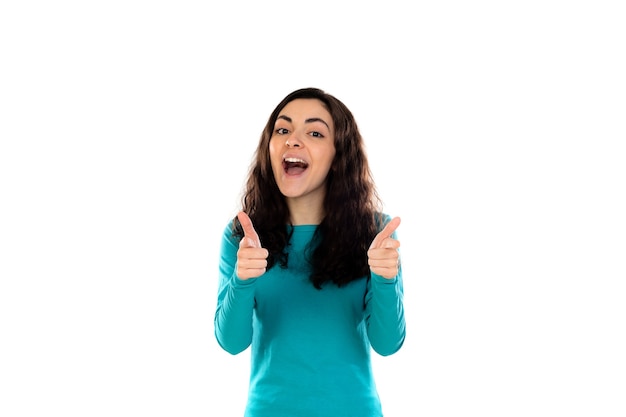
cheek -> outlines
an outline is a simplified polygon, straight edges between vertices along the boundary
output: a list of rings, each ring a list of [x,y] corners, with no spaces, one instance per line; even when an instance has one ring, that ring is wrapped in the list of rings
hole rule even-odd
[[[273,138],[269,140],[269,148],[270,158],[274,159],[275,157],[279,156],[280,150],[281,152],[281,147],[278,142],[278,141]]]
[[[335,155],[335,151],[333,150],[328,157],[327,164],[327,171],[330,172],[332,168]]]
[[[282,169],[282,159],[281,148],[277,145],[275,141],[270,141],[269,148],[269,156],[272,170],[276,171],[278,169]]]

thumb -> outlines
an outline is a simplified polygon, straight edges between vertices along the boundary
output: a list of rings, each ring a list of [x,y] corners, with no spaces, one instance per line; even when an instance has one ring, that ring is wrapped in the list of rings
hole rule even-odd
[[[241,245],[248,247],[252,247],[261,248],[260,238],[254,228],[251,220],[245,212],[242,211],[238,213],[237,217],[242,227],[244,233],[244,237],[241,242]]]
[[[390,222],[386,224],[382,231],[378,233],[371,244],[370,249],[379,247],[383,241],[391,236],[399,226],[401,221],[400,217],[394,217]]]

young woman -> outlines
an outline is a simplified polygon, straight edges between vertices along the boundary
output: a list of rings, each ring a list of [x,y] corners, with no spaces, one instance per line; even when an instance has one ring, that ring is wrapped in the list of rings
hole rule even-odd
[[[287,95],[272,112],[264,129],[249,173],[240,211],[227,225],[223,235],[219,268],[219,286],[215,320],[215,335],[220,346],[230,354],[238,354],[251,346],[251,369],[245,417],[275,417],[342,416],[374,417],[383,415],[372,371],[370,351],[389,356],[399,350],[405,338],[402,278],[396,232],[401,220],[383,213],[368,164],[362,138],[352,113],[341,101],[319,89],[304,88]]]

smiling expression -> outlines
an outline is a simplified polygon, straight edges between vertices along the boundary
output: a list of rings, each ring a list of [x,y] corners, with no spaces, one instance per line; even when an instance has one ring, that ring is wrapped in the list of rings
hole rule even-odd
[[[295,99],[287,104],[278,115],[269,144],[270,157],[272,169],[276,182],[282,194],[289,199],[305,199],[312,203],[322,205],[326,189],[326,179],[335,155],[334,136],[334,125],[331,115],[322,102],[316,99]]]

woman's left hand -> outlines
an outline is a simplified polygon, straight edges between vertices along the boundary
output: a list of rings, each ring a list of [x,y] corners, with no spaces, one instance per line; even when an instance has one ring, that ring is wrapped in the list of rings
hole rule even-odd
[[[400,242],[390,237],[399,225],[401,220],[398,216],[392,219],[374,239],[368,251],[368,263],[372,272],[385,278],[390,279],[395,278],[398,273],[399,265],[399,252]]]

